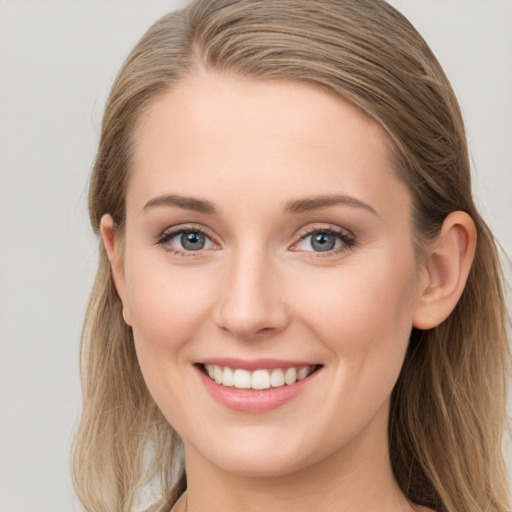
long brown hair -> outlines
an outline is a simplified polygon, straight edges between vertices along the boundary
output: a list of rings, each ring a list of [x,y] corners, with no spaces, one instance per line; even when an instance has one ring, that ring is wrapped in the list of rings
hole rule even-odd
[[[402,372],[393,392],[389,425],[390,458],[398,485],[410,500],[446,512],[506,512],[510,510],[502,448],[509,355],[507,339],[507,315],[504,302],[499,260],[492,234],[480,216],[472,199],[467,143],[459,106],[446,76],[425,41],[401,14],[382,0],[196,0],[186,8],[163,17],[148,30],[125,61],[112,88],[104,116],[99,147],[91,179],[89,202],[91,224],[97,234],[101,217],[108,212],[122,234],[125,212],[125,195],[130,166],[134,126],[154,99],[194,72],[199,64],[207,69],[262,80],[286,79],[310,83],[341,97],[374,119],[388,135],[397,174],[410,189],[414,207],[415,240],[420,258],[422,244],[436,236],[446,215],[459,209],[468,213],[477,226],[478,241],[474,263],[461,299],[448,320],[428,331],[413,330]],[[130,328],[125,325],[104,248],[100,245],[100,262],[84,325],[81,358],[84,411],[74,442],[73,469],[76,492],[87,511],[131,511],[139,493],[150,482],[159,483],[160,505],[169,508],[186,488],[181,441],[148,394],[138,365]]]

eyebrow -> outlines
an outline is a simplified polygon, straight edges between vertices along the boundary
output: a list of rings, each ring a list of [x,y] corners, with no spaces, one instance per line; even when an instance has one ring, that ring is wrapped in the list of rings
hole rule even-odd
[[[295,214],[324,208],[336,205],[344,205],[352,207],[364,209],[378,216],[378,214],[374,208],[365,202],[353,197],[344,195],[328,195],[309,198],[303,198],[287,202],[283,212]],[[185,196],[170,194],[172,195],[164,195],[153,198],[146,203],[142,211],[145,212],[149,209],[157,207],[166,206],[176,207],[201,213],[212,215],[217,214],[217,209],[210,201]]]
[[[162,195],[149,200],[145,205],[142,211],[145,212],[149,209],[156,207],[167,206],[171,206],[206,214],[216,214],[217,212],[216,208],[211,202],[204,200],[178,195]]]
[[[377,211],[371,206],[363,201],[353,197],[344,195],[327,195],[325,196],[318,196],[310,198],[304,198],[288,202],[284,209],[284,213],[300,213],[324,208],[335,205],[344,205],[352,207],[364,209],[378,216]]]

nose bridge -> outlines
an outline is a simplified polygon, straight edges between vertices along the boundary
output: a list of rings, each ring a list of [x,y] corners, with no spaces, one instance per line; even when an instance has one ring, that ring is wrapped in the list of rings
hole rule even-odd
[[[268,251],[248,243],[245,247],[240,247],[232,254],[226,272],[227,279],[223,285],[223,292],[219,301],[217,315],[217,322],[219,327],[232,333],[235,337],[243,339],[251,339],[260,335],[278,332],[286,326],[287,321],[284,303],[284,298],[278,289],[278,273],[274,262]]]

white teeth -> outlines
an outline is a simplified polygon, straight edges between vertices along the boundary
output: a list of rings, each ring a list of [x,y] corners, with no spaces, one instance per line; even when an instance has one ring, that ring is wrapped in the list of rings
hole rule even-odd
[[[251,389],[251,375],[249,371],[241,369],[236,369],[234,372],[234,376],[233,383],[234,387],[241,389]]]
[[[214,379],[216,383],[221,384],[223,381],[223,374],[222,369],[218,366],[214,366]]]
[[[284,375],[285,384],[290,385],[296,382],[297,372],[295,368],[291,367],[286,370],[286,371]]]
[[[301,380],[308,376],[308,368],[306,367],[301,367],[297,372],[297,380]]]
[[[270,380],[270,373],[266,370],[257,370],[252,373],[251,386],[253,389],[257,389],[261,390],[270,388],[271,385]]]
[[[291,367],[284,369],[274,369],[270,370],[264,369],[259,369],[252,372],[242,369],[234,369],[227,367],[221,367],[217,365],[211,365],[205,364],[205,369],[208,376],[218,384],[228,387],[234,387],[240,389],[248,389],[261,390],[281,387],[285,385],[291,385],[305,378],[311,374],[315,366]]]
[[[274,369],[271,374],[270,377],[270,383],[272,387],[280,387],[284,385],[285,383],[283,370],[279,369]]]
[[[233,386],[234,384],[234,375],[232,369],[228,367],[224,368],[222,384],[225,386]]]

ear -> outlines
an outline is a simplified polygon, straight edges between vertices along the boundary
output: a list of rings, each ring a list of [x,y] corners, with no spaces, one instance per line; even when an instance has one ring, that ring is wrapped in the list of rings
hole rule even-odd
[[[129,310],[127,306],[126,284],[123,257],[123,248],[122,243],[116,229],[113,219],[108,213],[102,216],[100,224],[100,231],[102,239],[111,267],[112,274],[117,292],[123,304],[123,318],[128,325],[131,325]]]
[[[420,283],[420,293],[413,316],[413,327],[424,330],[437,326],[447,318],[455,307],[463,291],[472,263],[475,251],[477,234],[474,223],[470,216],[463,212],[456,211],[447,216],[442,226],[440,233],[434,242],[428,246],[426,259],[423,265]]]

